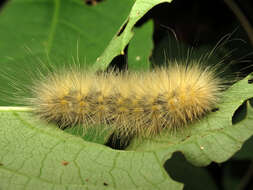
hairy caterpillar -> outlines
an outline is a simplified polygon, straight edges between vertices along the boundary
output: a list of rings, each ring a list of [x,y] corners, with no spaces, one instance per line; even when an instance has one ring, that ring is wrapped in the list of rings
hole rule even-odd
[[[223,91],[233,79],[228,81],[226,78],[231,77],[230,68],[230,64],[225,65],[224,60],[227,58],[228,54],[220,59],[214,61],[212,60],[214,52],[226,43],[227,38],[223,44],[223,39],[210,51],[201,53],[201,56],[194,57],[191,51],[184,52],[184,59],[172,59],[166,63],[167,67],[154,68],[154,71],[140,72],[115,72],[111,71],[99,72],[95,72],[87,68],[82,68],[80,63],[78,53],[76,61],[73,57],[73,64],[61,65],[61,68],[51,65],[51,62],[44,62],[38,59],[39,64],[36,72],[32,71],[28,74],[24,74],[24,78],[29,79],[33,78],[33,83],[28,85],[18,84],[16,79],[9,78],[13,75],[4,75],[17,92],[17,96],[14,101],[20,100],[20,105],[27,105],[31,107],[33,112],[43,120],[49,123],[57,123],[61,129],[78,126],[85,133],[87,128],[93,128],[97,124],[103,124],[112,131],[120,138],[136,136],[141,137],[151,137],[167,131],[177,131],[186,127],[190,124],[197,121],[214,109],[215,110]]]
[[[58,123],[60,127],[64,128],[69,126],[80,125],[85,128],[97,124],[107,124],[114,129],[115,133],[121,136],[129,136],[150,137],[158,134],[163,130],[176,130],[188,124],[197,120],[213,109],[219,100],[223,86],[221,79],[217,76],[215,68],[202,65],[194,62],[186,64],[173,63],[167,68],[161,68],[148,72],[132,72],[121,73],[107,72],[96,74],[85,70],[72,68],[68,70],[64,69],[40,78],[39,80],[35,81],[31,88],[32,93],[32,97],[28,99],[29,104],[34,108],[34,112],[41,118],[49,122],[54,122]]]

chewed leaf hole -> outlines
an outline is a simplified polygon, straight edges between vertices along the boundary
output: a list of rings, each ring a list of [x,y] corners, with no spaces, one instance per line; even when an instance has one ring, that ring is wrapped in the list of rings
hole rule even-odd
[[[121,71],[120,72],[124,71],[128,69],[128,61],[127,57],[128,51],[128,44],[124,49],[124,54],[121,54],[113,58],[113,59],[110,63],[107,69],[107,71],[113,71],[117,72]]]
[[[251,84],[253,83],[253,78],[252,78],[248,80],[248,83]]]
[[[129,20],[129,17],[128,19],[120,29],[118,33],[117,32],[117,36],[119,36],[123,33],[125,29],[127,24],[128,24]]]
[[[210,111],[215,112],[219,111],[219,108],[214,108]]]
[[[128,138],[124,137],[126,138],[122,137],[117,136],[119,135],[113,134],[112,134],[105,144],[107,146],[113,149],[120,150],[125,150],[130,143],[131,139],[132,138],[126,137]]]
[[[85,4],[93,6],[98,4],[99,3],[103,1],[104,0],[84,0]]]
[[[235,124],[243,120],[244,119],[245,119],[247,112],[247,106],[245,101],[234,113],[233,117],[232,118],[232,124]]]

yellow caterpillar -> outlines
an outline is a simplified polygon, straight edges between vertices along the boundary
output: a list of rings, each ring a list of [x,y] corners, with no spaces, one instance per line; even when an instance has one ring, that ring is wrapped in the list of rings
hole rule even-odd
[[[114,129],[115,133],[121,136],[131,136],[148,137],[156,135],[160,133],[164,130],[176,130],[197,120],[213,109],[218,102],[223,88],[222,81],[217,77],[215,69],[194,62],[187,64],[179,64],[175,63],[167,68],[160,68],[153,71],[145,72],[130,72],[122,73],[106,72],[99,74],[94,73],[80,69],[65,69],[41,78],[32,85],[32,98],[29,99],[29,103],[34,109],[36,114],[41,118],[49,122],[56,122],[63,128],[69,126],[80,125],[85,128],[95,124],[107,124]]]

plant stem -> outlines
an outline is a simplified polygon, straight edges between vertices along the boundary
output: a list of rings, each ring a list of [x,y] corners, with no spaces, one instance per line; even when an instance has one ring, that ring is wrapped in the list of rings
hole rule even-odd
[[[253,46],[253,29],[249,21],[245,15],[238,6],[234,0],[224,0],[224,1],[227,5],[232,11],[236,16],[237,18],[240,22],[242,26],[246,32],[251,43]]]

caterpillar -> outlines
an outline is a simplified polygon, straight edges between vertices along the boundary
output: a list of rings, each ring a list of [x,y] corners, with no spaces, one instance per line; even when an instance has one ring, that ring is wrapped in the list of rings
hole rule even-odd
[[[126,136],[151,137],[159,134],[164,130],[174,131],[187,126],[191,123],[195,122],[212,110],[219,101],[223,87],[223,81],[217,76],[215,67],[208,67],[193,61],[187,64],[174,63],[167,67],[157,68],[152,71],[146,72],[103,72],[99,74],[78,68],[64,69],[54,72],[35,80],[31,88],[32,96],[27,99],[30,106],[34,108],[34,113],[47,122],[55,122],[62,128],[70,126],[80,125],[86,128],[96,124],[104,124],[112,128],[118,136]]]

